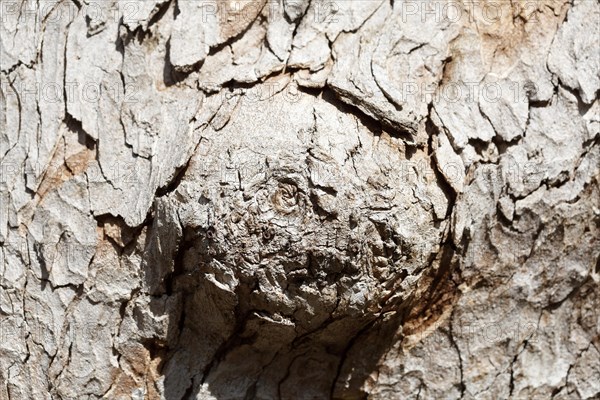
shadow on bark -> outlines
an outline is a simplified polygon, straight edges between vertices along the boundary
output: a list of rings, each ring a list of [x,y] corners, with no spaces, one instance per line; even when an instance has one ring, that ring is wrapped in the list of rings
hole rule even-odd
[[[240,285],[240,290],[233,294],[221,288],[200,269],[195,275],[185,271],[181,264],[193,254],[194,245],[185,241],[178,252],[175,273],[166,280],[165,291],[173,298],[177,297],[181,307],[174,307],[171,315],[168,336],[173,340],[161,346],[160,356],[163,360],[161,373],[164,377],[164,393],[166,399],[327,399],[363,399],[368,397],[364,390],[368,385],[381,360],[401,338],[400,325],[406,325],[407,331],[420,329],[422,314],[441,314],[443,308],[450,304],[455,293],[455,286],[449,277],[455,266],[452,261],[453,250],[445,245],[423,280],[423,287],[401,304],[387,304],[387,312],[371,318],[329,318],[311,331],[299,334],[295,325],[261,311],[247,308],[247,299],[253,286]]]
[[[150,340],[144,343],[154,356],[162,359],[160,374],[164,376],[164,394],[166,399],[298,399],[333,398],[356,399],[367,398],[361,388],[381,358],[397,340],[396,334],[400,324],[399,314],[349,317],[344,315],[328,318],[309,330],[304,330],[289,319],[249,307],[252,291],[258,282],[242,282],[233,293],[223,286],[226,278],[213,276],[215,271],[204,268],[205,263],[198,248],[204,243],[190,238],[190,232],[184,232],[175,257],[175,264],[171,273],[154,252],[154,262],[147,262],[147,284],[154,297],[170,298],[176,306],[156,310],[155,314],[166,313],[169,323],[166,344]],[[151,255],[153,247],[165,249],[165,243],[154,242],[151,234],[147,249]],[[153,230],[161,230],[164,235],[164,224],[157,224],[155,219]],[[187,265],[191,263],[201,266],[193,273]],[[287,290],[294,291],[296,283],[292,282]]]

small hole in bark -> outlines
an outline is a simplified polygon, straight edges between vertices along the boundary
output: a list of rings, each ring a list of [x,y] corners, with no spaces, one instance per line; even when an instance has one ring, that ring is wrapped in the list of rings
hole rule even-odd
[[[268,240],[266,241],[273,239],[274,235],[275,237],[275,232],[274,228],[270,227],[264,229],[262,235],[263,239]]]
[[[206,236],[209,239],[213,239],[215,236],[216,232],[214,228],[215,227],[210,227],[207,229]]]
[[[408,275],[408,271],[406,269],[402,269],[400,272],[399,276],[401,280],[404,280]]]

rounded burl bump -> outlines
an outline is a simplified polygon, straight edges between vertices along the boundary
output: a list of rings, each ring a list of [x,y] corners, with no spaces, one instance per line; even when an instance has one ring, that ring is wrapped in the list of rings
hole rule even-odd
[[[219,130],[206,129],[202,142],[176,189],[159,199],[155,218],[156,234],[169,238],[175,259],[172,271],[164,271],[171,295],[183,294],[183,313],[177,328],[181,331],[170,369],[184,364],[216,391],[232,386],[226,382],[261,373],[276,375],[306,358],[330,365],[331,370],[314,379],[314,387],[328,387],[335,376],[336,366],[346,347],[368,324],[405,306],[412,294],[423,290],[423,277],[438,253],[446,227],[448,200],[431,168],[431,160],[425,149],[411,150],[409,159],[404,141],[380,132],[374,133],[351,114],[343,113],[326,101],[309,99],[306,104],[293,105],[310,110],[291,120],[287,113],[298,112],[288,104],[260,115],[265,119],[254,124],[261,129],[248,129],[246,111],[256,117],[251,105],[242,105],[225,127]],[[265,377],[265,390],[270,390],[282,378]],[[272,372],[260,371],[264,368],[273,368]]]
[[[196,276],[198,287],[206,275],[227,276],[237,299],[244,309],[291,321],[300,332],[312,330],[328,319],[354,318],[373,319],[383,311],[394,309],[390,299],[397,302],[407,297],[440,243],[441,231],[426,193],[413,193],[420,188],[411,188],[399,168],[381,172],[392,163],[386,160],[386,167],[368,152],[353,154],[363,166],[372,166],[374,173],[358,175],[350,160],[340,163],[332,157],[315,156],[310,143],[293,141],[285,146],[276,140],[262,140],[251,143],[229,137],[224,157],[211,165],[196,165],[198,170],[190,171],[172,197],[187,235],[185,271]],[[213,147],[219,147],[219,137],[214,137]],[[402,155],[396,151],[399,163]]]

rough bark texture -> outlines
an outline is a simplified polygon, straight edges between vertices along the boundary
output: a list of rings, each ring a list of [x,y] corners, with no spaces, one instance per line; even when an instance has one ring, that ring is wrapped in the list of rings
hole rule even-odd
[[[0,0],[0,399],[441,399],[591,399],[600,397],[600,102],[600,7],[596,0],[479,1],[459,0],[235,0],[105,0]]]

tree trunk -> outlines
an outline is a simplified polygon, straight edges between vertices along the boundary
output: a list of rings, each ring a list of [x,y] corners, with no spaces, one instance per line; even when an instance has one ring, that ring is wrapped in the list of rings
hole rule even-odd
[[[0,399],[406,399],[597,398],[600,394],[600,102],[600,4],[591,0],[430,0],[232,0],[71,0],[2,0],[0,38]]]

